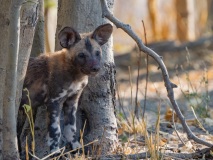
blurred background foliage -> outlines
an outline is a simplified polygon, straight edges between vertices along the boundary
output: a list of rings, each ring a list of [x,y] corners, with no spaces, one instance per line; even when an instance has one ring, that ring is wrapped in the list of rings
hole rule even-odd
[[[199,38],[204,36],[208,36],[212,34],[213,24],[213,0],[149,0],[135,0],[129,1],[115,0],[114,11],[114,15],[118,18],[125,23],[129,24],[138,35],[144,40],[144,35],[143,31],[142,20],[144,21],[146,29],[147,39],[148,43],[154,42],[167,41],[183,42],[190,41],[194,41]],[[46,32],[47,36],[46,37],[47,44],[46,49],[47,52],[54,51],[55,41],[54,42],[57,17],[57,0],[45,0],[45,10]],[[135,44],[136,43],[121,30],[115,28],[114,33],[114,49],[115,53],[120,52],[125,52],[132,49]]]

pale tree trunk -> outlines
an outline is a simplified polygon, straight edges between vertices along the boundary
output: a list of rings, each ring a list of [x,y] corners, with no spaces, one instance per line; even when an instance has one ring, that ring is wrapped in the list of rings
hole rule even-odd
[[[42,53],[44,53],[45,47],[44,38],[45,40],[44,27],[44,0],[39,0],[39,4],[38,8],[39,6],[38,20],[35,31],[34,39],[33,40],[33,44],[30,56],[32,57],[36,57]]]
[[[196,38],[201,37],[199,36],[204,36],[204,34],[208,28],[206,27],[209,27],[207,23],[208,21],[208,8],[209,10],[208,1],[206,0],[204,1],[196,0],[192,2],[194,2],[194,13],[196,28],[195,26],[196,30],[196,33],[195,31]]]
[[[8,40],[8,36],[9,32],[8,30],[10,22],[9,17],[9,10],[11,2],[11,0],[0,0],[1,7],[0,8],[0,37],[5,37],[0,39],[0,76],[0,159],[2,159],[2,131],[3,127],[2,126],[2,122],[3,102],[4,88],[5,84],[6,66],[7,58]]]
[[[188,18],[187,9],[187,0],[176,0],[175,2],[176,12],[177,16],[176,14],[176,25],[177,29],[176,27],[177,38],[181,41],[186,41],[188,38],[187,34],[188,32],[187,27],[188,29],[187,24],[187,16]]]
[[[29,58],[30,56],[32,46],[33,42],[34,32],[35,28],[38,18],[38,12],[39,14],[38,7],[38,0],[28,0],[23,3],[21,11],[21,17],[20,15],[21,20],[20,39],[19,51],[18,68],[18,75],[17,92],[16,101],[17,109],[18,111],[19,102],[21,98],[22,93],[22,89],[25,76]]]
[[[208,27],[211,31],[213,34],[213,1],[212,0],[208,0]]]
[[[86,126],[84,140],[84,144],[92,141],[98,138],[99,142],[95,144],[97,145],[98,152],[106,153],[114,149],[118,141],[116,132],[117,126],[115,115],[115,69],[112,48],[112,39],[110,39],[109,42],[102,47],[103,53],[103,66],[101,71],[98,76],[89,78],[89,83],[83,92],[83,94],[80,100],[79,106],[77,124],[78,122],[78,131],[83,128],[84,121],[86,117]],[[71,26],[75,28],[78,32],[88,32],[92,31],[97,27],[102,24],[107,23],[106,19],[102,19],[102,14],[101,5],[99,0],[90,1],[80,0],[74,0],[72,1],[59,1],[58,8],[58,17],[57,30],[56,35],[63,27],[67,26]],[[114,0],[108,0],[109,8],[112,9]],[[60,49],[58,39],[56,39],[56,50]],[[82,114],[84,114],[83,119]]]
[[[148,0],[147,3],[148,11],[150,19],[152,32],[152,36],[157,38],[157,40],[160,38],[162,38],[158,36],[160,36],[159,30],[159,26],[157,24],[158,16],[157,5],[157,1],[155,0]]]
[[[3,104],[4,102],[3,111],[3,159],[13,160],[19,158],[16,134],[16,118],[15,114],[16,102],[15,104],[16,97],[17,75],[18,54],[19,46],[20,21],[20,12],[21,6],[24,0],[13,0],[11,4],[10,11],[10,19],[9,32],[8,49],[6,53],[8,53],[6,72],[6,79],[5,84],[4,99]]]
[[[195,38],[195,4],[194,0],[176,0],[175,3],[176,12],[176,16],[177,38],[181,41],[194,40]]]
[[[28,0],[24,2],[21,9],[21,13],[20,17],[21,19],[20,38],[19,49],[18,68],[17,86],[16,105],[16,118],[18,112],[19,104],[22,94],[22,89],[25,76],[32,47],[35,29],[37,23],[39,11],[39,1],[37,0]],[[21,132],[22,128],[18,128],[17,132]],[[18,117],[18,122],[21,118],[23,117]]]
[[[16,118],[19,102],[21,95],[24,77],[25,75],[29,57],[31,50],[34,32],[35,25],[37,20],[38,13],[37,9],[38,1],[34,0],[28,1],[21,0],[12,2],[15,4],[11,4],[11,8],[10,27],[15,27],[14,31],[10,30],[9,44],[9,52],[4,52],[8,54],[8,61],[7,72],[5,89],[4,98],[4,103],[3,114],[5,118],[3,123],[4,127],[3,134],[3,153],[4,158],[8,158],[17,159],[18,157],[17,138],[13,138],[16,137]],[[15,89],[13,93],[9,95],[9,91],[13,91]],[[13,106],[14,108],[7,106],[9,105]],[[14,63],[8,62],[13,60]],[[9,55],[13,51],[13,55]],[[12,70],[12,67],[15,67],[14,70]],[[20,15],[20,8],[22,13]],[[21,29],[19,28],[21,23]],[[20,32],[20,37],[18,36]],[[18,42],[20,38],[20,43]],[[12,128],[8,128],[8,126]],[[6,119],[9,118],[9,120]],[[22,10],[21,7],[22,5]]]
[[[38,0],[39,2],[39,9],[37,10],[37,5],[32,8],[36,9],[34,13],[37,11],[38,11],[38,21],[36,26],[35,31],[34,39],[31,39],[31,44],[33,40],[33,45],[32,47],[30,56],[32,57],[36,57],[40,55],[42,53],[44,53],[45,49],[44,22],[44,1],[42,0]],[[43,143],[44,145],[44,138],[42,138],[40,132],[44,133],[46,128],[45,117],[46,119],[46,110],[43,109],[43,107],[39,107],[37,111],[38,118],[35,118],[35,141],[37,142],[36,145],[36,155],[41,157],[46,154],[48,153],[46,152],[45,151],[45,147],[42,146]],[[24,128],[20,128],[21,136],[21,145],[23,153],[25,152],[23,150],[26,144],[26,135],[28,138],[28,145],[30,146],[32,140],[31,133],[29,129],[29,123],[27,118],[23,127]],[[34,28],[35,27],[34,25],[31,29],[33,34],[34,32]],[[21,115],[18,115],[21,116],[17,118],[22,119]],[[27,53],[27,56],[29,56],[29,53]],[[20,157],[23,159],[26,157]],[[24,154],[21,156],[25,156]],[[43,134],[44,135],[47,133]]]

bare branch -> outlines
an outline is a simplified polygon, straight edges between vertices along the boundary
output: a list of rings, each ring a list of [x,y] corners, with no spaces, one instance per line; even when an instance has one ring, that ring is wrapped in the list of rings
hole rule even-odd
[[[161,57],[155,52],[149,48],[145,46],[141,39],[133,32],[130,26],[130,25],[122,23],[116,18],[115,18],[109,10],[107,6],[106,0],[99,0],[101,1],[102,11],[102,16],[105,17],[115,24],[117,28],[121,28],[123,30],[133,39],[134,39],[138,46],[140,50],[152,57],[158,64],[162,72],[162,74],[164,81],[165,86],[167,90],[168,95],[167,95],[170,100],[171,103],[184,129],[187,134],[188,138],[191,139],[200,144],[202,144],[209,147],[213,146],[213,144],[212,144],[201,139],[194,135],[187,124],[185,118],[180,110],[178,105],[175,99],[174,98],[174,91],[173,93],[174,84],[172,83],[171,82],[169,78],[168,72],[164,63]]]

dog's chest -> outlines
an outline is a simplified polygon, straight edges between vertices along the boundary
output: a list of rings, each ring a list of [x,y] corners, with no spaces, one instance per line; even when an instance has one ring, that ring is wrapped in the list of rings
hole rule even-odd
[[[62,93],[61,91],[58,96],[52,99],[52,102],[58,101],[62,101],[60,100],[64,101],[68,98],[74,96],[72,95],[80,94],[83,89],[87,84],[88,83],[88,79],[86,77],[84,80],[76,82],[72,82],[69,86],[62,89]]]

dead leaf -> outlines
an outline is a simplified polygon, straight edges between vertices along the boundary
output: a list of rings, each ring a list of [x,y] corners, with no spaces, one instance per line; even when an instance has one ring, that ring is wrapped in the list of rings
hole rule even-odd
[[[182,153],[190,153],[194,151],[193,149],[193,145],[192,145],[191,141],[187,141],[184,146],[179,148]]]
[[[165,120],[171,122],[173,122],[173,110],[169,107],[167,107],[166,112],[164,116]],[[178,122],[178,118],[175,112],[174,113],[174,121],[177,122]]]
[[[125,147],[124,150],[124,154],[129,155],[127,154],[132,154],[133,152],[133,150],[129,147]]]
[[[165,138],[160,138],[159,142],[159,146],[165,146],[167,144],[168,140]]]

